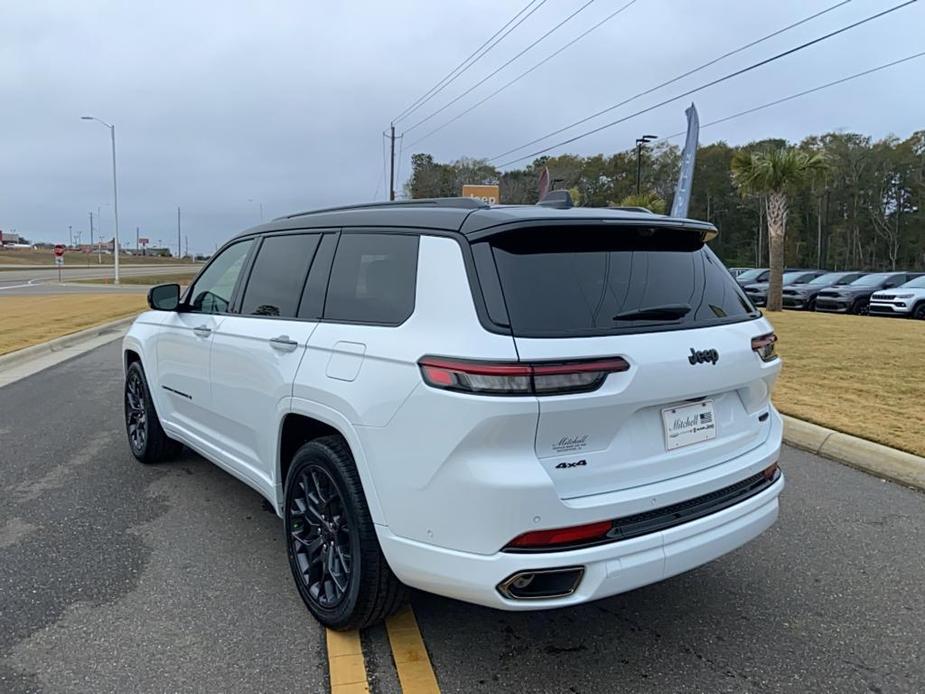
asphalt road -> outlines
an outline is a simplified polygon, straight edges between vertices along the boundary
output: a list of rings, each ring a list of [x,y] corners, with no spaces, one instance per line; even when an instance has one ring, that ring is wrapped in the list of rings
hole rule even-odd
[[[194,454],[162,466],[141,466],[130,456],[122,429],[118,341],[0,389],[0,692],[326,691],[327,669],[323,631],[307,616],[291,584],[278,520],[258,495]],[[914,692],[925,690],[925,496],[821,459],[786,448],[782,463],[788,478],[781,519],[775,528],[735,553],[669,581],[575,609],[523,614],[502,613],[422,594],[413,596],[414,610],[443,692]],[[390,693],[398,687],[384,629],[376,627],[363,636],[373,692]]]
[[[53,267],[18,269],[5,269],[0,272],[0,297],[4,296],[25,294],[29,295],[57,293],[85,293],[139,291],[147,291],[137,285],[112,286],[85,284],[66,284],[67,282],[78,279],[111,278],[114,270],[111,266],[91,266],[66,266],[62,271],[62,280],[65,284],[59,284],[57,270]],[[143,276],[165,274],[174,274],[181,270],[189,270],[198,271],[200,265],[121,265],[120,276]]]

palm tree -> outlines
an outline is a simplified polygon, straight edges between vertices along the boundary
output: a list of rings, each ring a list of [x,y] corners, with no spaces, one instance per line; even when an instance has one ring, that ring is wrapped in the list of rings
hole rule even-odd
[[[827,168],[823,153],[802,151],[789,146],[763,151],[751,151],[739,150],[732,160],[733,179],[743,195],[753,194],[765,196],[768,228],[770,278],[767,305],[769,311],[782,311],[782,278],[784,263],[784,243],[788,210],[788,194]]]
[[[644,193],[629,195],[621,200],[619,206],[638,207],[643,207],[657,214],[664,214],[666,209],[666,202],[654,192],[642,192]]]

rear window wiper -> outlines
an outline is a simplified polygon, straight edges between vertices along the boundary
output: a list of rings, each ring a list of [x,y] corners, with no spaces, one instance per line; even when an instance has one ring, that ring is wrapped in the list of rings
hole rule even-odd
[[[682,318],[690,312],[693,308],[688,304],[667,304],[663,305],[646,307],[621,312],[612,317],[616,321],[631,320],[673,320]]]

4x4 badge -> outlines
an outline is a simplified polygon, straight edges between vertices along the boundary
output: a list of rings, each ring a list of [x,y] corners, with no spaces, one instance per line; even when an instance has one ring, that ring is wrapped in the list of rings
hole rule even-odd
[[[691,353],[688,357],[688,362],[692,365],[708,362],[715,365],[719,358],[719,354],[717,350],[713,349],[702,350],[698,351],[691,348],[690,351]]]

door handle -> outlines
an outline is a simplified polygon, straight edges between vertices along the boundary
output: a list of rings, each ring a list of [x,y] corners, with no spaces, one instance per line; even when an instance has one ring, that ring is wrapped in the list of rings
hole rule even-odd
[[[205,325],[201,325],[193,328],[193,332],[199,337],[206,338],[211,334],[212,329]]]
[[[282,335],[277,337],[269,339],[270,346],[280,351],[289,352],[293,351],[298,347],[298,343],[294,340],[290,339],[288,335]]]

